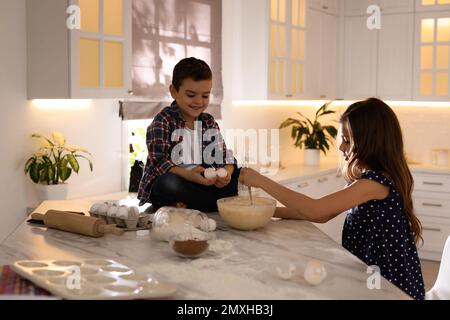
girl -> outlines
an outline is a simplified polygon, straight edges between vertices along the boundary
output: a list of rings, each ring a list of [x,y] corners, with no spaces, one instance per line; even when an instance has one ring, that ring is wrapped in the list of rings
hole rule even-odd
[[[239,180],[246,185],[261,188],[285,205],[285,208],[277,208],[275,216],[290,219],[303,219],[315,222],[324,223],[341,213],[348,211],[343,229],[342,242],[344,247],[368,265],[375,265],[379,267],[382,275],[415,299],[424,299],[425,293],[420,263],[415,245],[421,238],[422,227],[414,213],[411,195],[413,180],[404,155],[401,129],[397,117],[391,108],[379,99],[372,98],[352,104],[343,114],[340,121],[341,142],[339,148],[345,160],[343,170],[348,185],[345,189],[319,199],[313,199],[284,187],[250,169],[241,169]]]

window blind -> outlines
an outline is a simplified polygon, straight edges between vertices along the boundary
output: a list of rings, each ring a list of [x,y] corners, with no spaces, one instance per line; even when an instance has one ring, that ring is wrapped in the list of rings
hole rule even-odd
[[[210,65],[213,75],[213,85],[210,104],[206,112],[210,113],[216,118],[221,119],[220,105],[223,98],[222,70],[221,56],[222,0],[133,0],[133,40],[132,77],[133,97],[120,102],[120,115],[124,120],[143,119],[153,118],[157,113],[172,102],[169,90],[173,69],[177,62],[186,57],[195,57],[203,60]]]

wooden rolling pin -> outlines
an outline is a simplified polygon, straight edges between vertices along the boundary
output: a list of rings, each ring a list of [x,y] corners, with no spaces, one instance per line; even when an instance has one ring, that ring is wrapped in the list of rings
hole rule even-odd
[[[45,215],[40,213],[34,213],[30,216],[34,219],[44,221],[45,226],[56,229],[93,237],[100,237],[107,234],[123,235],[124,231],[123,229],[117,228],[115,224],[107,224],[104,220],[71,212],[52,210],[48,210]]]

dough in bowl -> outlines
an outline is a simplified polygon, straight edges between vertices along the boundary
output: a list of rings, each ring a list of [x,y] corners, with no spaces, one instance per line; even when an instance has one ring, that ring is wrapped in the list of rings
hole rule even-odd
[[[271,220],[276,208],[276,201],[272,199],[263,197],[253,197],[253,206],[248,197],[241,197],[232,197],[220,199],[217,202],[219,213],[225,222],[233,228],[241,230],[254,230],[263,227]]]

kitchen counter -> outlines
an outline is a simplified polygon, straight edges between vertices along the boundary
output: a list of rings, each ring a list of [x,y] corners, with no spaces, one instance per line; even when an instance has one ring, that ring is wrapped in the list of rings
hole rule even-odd
[[[271,173],[268,169],[265,173],[263,170],[262,174],[279,183],[289,183],[300,177],[306,179],[319,174],[337,173],[339,165],[338,159],[334,158],[325,158],[321,160],[319,165],[315,166],[308,166],[301,164],[292,165],[285,168],[278,169],[277,171]]]
[[[309,222],[273,219],[264,229],[248,232],[234,230],[225,225],[218,214],[209,214],[217,222],[216,239],[211,242],[209,252],[200,258],[192,260],[178,258],[169,248],[168,243],[155,241],[150,235],[138,237],[135,232],[127,232],[122,236],[107,235],[101,238],[92,238],[23,223],[0,245],[0,264],[10,264],[19,259],[72,259],[103,258],[112,259],[129,266],[141,273],[150,274],[157,279],[174,284],[178,289],[173,299],[362,299],[410,299],[402,291],[381,277],[381,289],[367,289],[367,280],[372,274],[368,273],[366,265],[332,240]],[[49,209],[81,211],[85,212],[97,200],[91,199],[85,200],[45,201],[35,212],[45,212]],[[312,259],[322,260],[328,273],[326,278],[319,286],[312,286],[303,279],[303,273],[306,263]],[[276,266],[286,271],[291,263],[298,269],[291,280],[283,280],[277,275]],[[137,203],[136,199],[129,197],[123,202],[129,205]],[[124,199],[123,194],[117,194],[115,199],[109,197],[102,200]]]
[[[441,174],[450,174],[450,167],[448,166],[446,167],[429,164],[422,163],[420,164],[410,164],[409,166],[411,171],[417,173],[422,173]]]

